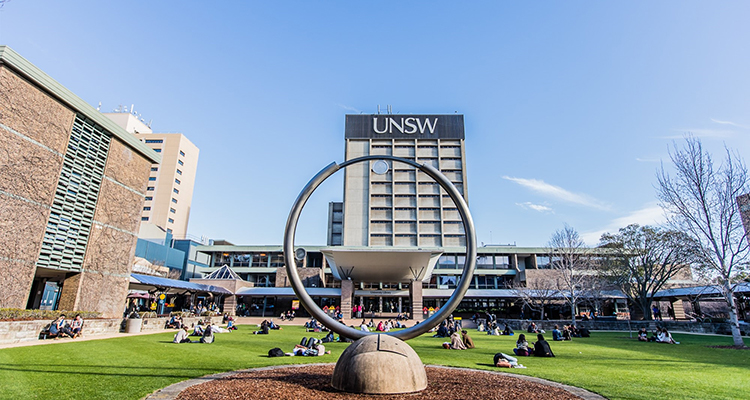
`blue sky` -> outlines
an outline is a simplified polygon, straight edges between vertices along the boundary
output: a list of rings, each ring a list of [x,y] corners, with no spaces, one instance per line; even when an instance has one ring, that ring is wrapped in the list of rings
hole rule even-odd
[[[8,45],[93,106],[101,102],[103,112],[132,103],[157,132],[184,132],[201,150],[189,233],[245,244],[280,244],[289,208],[308,179],[329,162],[344,160],[344,114],[376,111],[391,104],[395,113],[461,113],[465,115],[469,202],[480,242],[526,246],[544,245],[554,231],[569,223],[593,246],[601,234],[635,222],[650,225],[663,219],[655,198],[655,173],[660,160],[668,160],[668,146],[690,131],[720,160],[724,143],[747,159],[750,142],[750,45],[750,2],[633,1],[519,2],[263,2],[132,1],[128,2],[13,0],[0,7],[0,44]],[[297,234],[297,244],[325,244],[327,202],[342,199],[341,176],[320,188],[305,209]]]

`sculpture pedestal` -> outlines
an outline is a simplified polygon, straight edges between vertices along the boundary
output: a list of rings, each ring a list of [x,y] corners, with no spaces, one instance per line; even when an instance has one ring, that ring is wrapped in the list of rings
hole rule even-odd
[[[378,394],[389,394],[419,392],[427,387],[427,379],[424,366],[416,352],[405,342],[391,336],[383,334],[367,336],[358,340],[347,348],[340,357],[335,367],[332,379],[332,386],[338,390],[355,393]]]

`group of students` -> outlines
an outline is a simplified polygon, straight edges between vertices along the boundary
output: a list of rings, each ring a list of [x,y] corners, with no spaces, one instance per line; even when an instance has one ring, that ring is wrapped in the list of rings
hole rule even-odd
[[[201,320],[198,321],[195,326],[192,334],[190,334],[187,325],[183,324],[178,332],[174,335],[173,343],[214,343],[214,333],[220,333],[231,332],[231,330],[224,328],[222,328],[212,323],[208,318],[205,322]],[[189,336],[198,336],[201,338],[197,341],[192,341]]]
[[[73,339],[80,337],[83,325],[83,318],[78,314],[69,322],[66,321],[64,314],[60,314],[50,325],[49,330],[50,335],[55,337],[57,339],[67,336]]]
[[[475,348],[473,341],[466,330],[461,330],[460,332],[456,331],[450,335],[450,342],[445,342],[441,345],[446,349],[459,350],[464,350],[471,349]]]
[[[516,344],[516,348],[513,349],[514,354],[518,356],[526,356],[549,357],[555,357],[548,343],[544,338],[542,334],[537,334],[537,341],[530,343],[526,340],[526,334],[520,334]]]
[[[268,320],[263,320],[261,324],[260,325],[260,330],[252,332],[254,333],[252,334],[269,334],[269,333],[271,329],[275,330],[279,330],[282,329],[279,325],[275,324],[272,319]],[[236,329],[233,324],[234,329]]]
[[[638,334],[638,340],[646,342],[653,342],[671,344],[679,344],[681,343],[674,340],[669,332],[666,328],[661,328],[657,327],[655,331],[653,332],[651,337],[648,336],[648,333],[645,327],[642,327]]]

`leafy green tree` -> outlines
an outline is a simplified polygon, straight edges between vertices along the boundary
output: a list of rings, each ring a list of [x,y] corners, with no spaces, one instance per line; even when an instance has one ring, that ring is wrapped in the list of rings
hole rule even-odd
[[[605,233],[600,240],[600,247],[609,249],[600,268],[601,274],[622,291],[632,303],[638,306],[647,320],[652,319],[651,306],[655,293],[662,289],[667,282],[682,273],[688,272],[695,254],[695,243],[690,237],[680,232],[666,230],[656,227],[633,224],[619,230],[617,234]]]

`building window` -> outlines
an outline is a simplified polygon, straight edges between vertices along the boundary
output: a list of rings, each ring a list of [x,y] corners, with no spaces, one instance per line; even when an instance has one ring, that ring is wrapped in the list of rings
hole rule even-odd
[[[152,201],[153,199],[153,197],[151,196],[146,196],[145,199],[145,201]]]
[[[167,233],[171,233],[170,234],[174,231],[170,228],[167,228]]]
[[[151,209],[151,207],[149,206],[145,206],[147,207],[143,207],[143,211],[150,211]]]
[[[178,160],[178,164],[181,166],[185,165],[183,164],[185,163],[181,160]]]
[[[168,220],[169,223],[174,223],[174,219],[170,218]]]
[[[179,179],[175,179],[175,183],[178,184],[180,184],[181,183]]]
[[[163,150],[159,148],[157,149],[152,149],[157,153],[161,153],[162,151]]]
[[[151,171],[153,172],[158,171],[158,167],[151,167]]]
[[[178,203],[178,200],[174,198],[171,199],[172,203],[176,203],[174,204]]]
[[[184,152],[180,150],[179,152],[180,156],[183,156],[184,158],[185,154]]]
[[[153,187],[147,187],[147,191],[153,191],[156,189]]]
[[[149,217],[143,217],[142,216],[141,221],[148,221],[149,219]]]
[[[179,194],[179,190],[177,188],[173,188],[173,191],[175,194]]]
[[[159,144],[164,142],[163,139],[147,139],[146,138],[145,143],[150,144],[155,143],[159,143]]]
[[[170,208],[170,213],[176,213],[176,209],[172,208]]]
[[[178,175],[182,175],[182,171],[179,169],[177,169],[176,172]]]
[[[155,177],[149,177],[148,180],[151,181],[156,181],[157,178]]]

